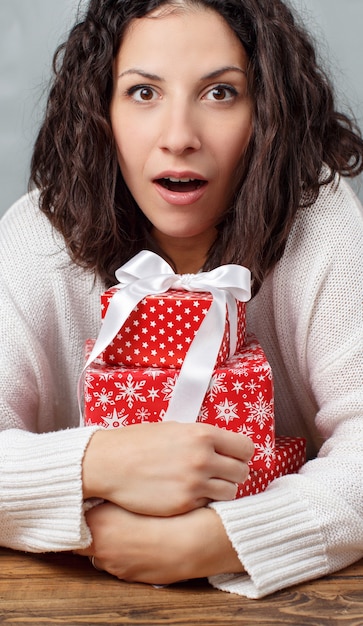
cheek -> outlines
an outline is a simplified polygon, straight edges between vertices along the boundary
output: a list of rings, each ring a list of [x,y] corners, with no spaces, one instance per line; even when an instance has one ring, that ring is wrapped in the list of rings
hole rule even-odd
[[[125,126],[121,131],[117,132],[117,129],[114,133],[114,137],[117,151],[118,161],[122,170],[127,170],[131,176],[134,172],[136,174],[138,169],[142,168],[147,159],[149,152],[147,136],[142,130],[141,128],[132,128]]]
[[[215,153],[219,155],[219,162],[224,171],[232,173],[238,165],[246,151],[252,135],[252,123],[250,115],[245,115],[245,120],[241,124],[241,118],[218,129],[215,129],[214,139]]]
[[[226,144],[225,150],[221,151],[219,157],[220,166],[220,170],[223,174],[226,183],[229,185],[231,181],[235,179],[236,171],[239,167],[243,160],[244,155],[248,144],[248,140],[243,142],[230,141],[228,148]]]
[[[132,154],[133,143],[132,138],[132,132],[128,125],[123,123],[124,117],[123,113],[118,110],[117,107],[111,108],[110,114],[111,120],[111,126],[118,159],[119,164],[122,170],[127,163],[128,160]]]
[[[117,157],[120,168],[124,176],[124,178],[127,173],[128,178],[132,174],[136,166],[137,150],[135,147],[135,143],[130,135],[126,132],[127,133],[116,133],[114,137],[116,145]]]
[[[246,150],[252,135],[252,120],[250,115],[241,126],[238,133],[235,133],[235,149],[240,155],[244,154]]]
[[[245,154],[252,134],[252,130],[250,126],[246,124],[246,127],[242,129],[240,133],[231,137],[230,144],[229,159],[226,154],[226,159],[229,163],[231,168],[234,170],[239,165]]]

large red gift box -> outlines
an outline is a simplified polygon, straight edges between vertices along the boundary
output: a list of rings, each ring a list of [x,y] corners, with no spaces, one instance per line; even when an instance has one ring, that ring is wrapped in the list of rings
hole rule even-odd
[[[166,420],[199,421],[249,436],[255,444],[255,453],[250,462],[250,475],[244,483],[237,486],[236,498],[262,492],[276,477],[298,471],[305,461],[305,440],[301,438],[274,437],[274,394],[271,368],[257,339],[245,334],[245,302],[249,297],[249,272],[238,266],[225,266],[204,275],[175,275],[165,261],[145,250],[116,272],[119,284],[101,295],[102,327],[97,341],[89,340],[86,344],[86,364],[84,370],[83,420],[86,425],[97,424],[105,428],[117,428],[133,424]]]
[[[253,470],[270,469],[274,467],[275,453],[273,381],[270,366],[260,345],[254,336],[249,336],[241,350],[214,371],[198,416],[197,421],[208,423],[249,436],[255,444],[255,453],[250,465]],[[86,424],[99,424],[106,428],[116,428],[136,423],[162,421],[172,394],[174,386],[179,375],[179,370],[162,368],[143,368],[119,366],[111,366],[103,362],[102,355],[86,368],[84,380],[84,420]],[[91,352],[94,341],[89,340],[86,347],[87,356]]]
[[[107,364],[143,367],[180,368],[184,361],[187,352],[200,326],[211,306],[213,299],[212,294],[207,292],[193,292],[171,289],[162,294],[146,296],[134,309],[129,316],[126,322],[103,352],[103,359]],[[236,352],[244,345],[245,336],[245,303],[237,301],[237,337]],[[215,365],[217,367],[226,361],[229,355],[230,332],[228,311],[226,309],[226,321],[224,335],[222,339],[218,356]],[[113,286],[101,295],[101,313],[104,320],[111,299],[119,289]]]

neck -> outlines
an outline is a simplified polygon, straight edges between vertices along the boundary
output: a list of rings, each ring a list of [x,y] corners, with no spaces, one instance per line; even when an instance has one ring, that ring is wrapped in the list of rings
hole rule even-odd
[[[215,238],[215,231],[213,238],[206,239],[204,233],[202,237],[180,238],[168,238],[164,237],[159,233],[154,233],[155,238],[163,251],[173,263],[178,274],[194,274],[200,271],[206,260],[210,248]]]

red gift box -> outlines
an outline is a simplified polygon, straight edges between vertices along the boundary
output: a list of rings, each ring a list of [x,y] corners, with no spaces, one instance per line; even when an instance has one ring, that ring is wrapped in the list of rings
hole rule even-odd
[[[211,293],[205,292],[194,292],[171,289],[162,294],[146,296],[134,309],[121,329],[103,352],[102,357],[105,362],[112,365],[122,365],[134,367],[145,367],[180,368],[185,358],[186,354],[212,303],[213,297]],[[242,348],[245,340],[245,303],[237,300],[237,339],[236,352]],[[230,331],[229,326],[228,311],[226,311],[226,325],[215,366],[222,365],[228,357],[229,353]],[[118,288],[112,287],[101,295],[101,309],[102,319],[106,314],[110,300]]]
[[[301,437],[292,437],[276,436],[275,443],[275,463],[272,468],[263,470],[250,470],[250,474],[247,480],[242,484],[238,485],[236,498],[238,498],[259,493],[265,490],[270,483],[275,479],[288,474],[297,473],[304,464],[306,459],[306,440]]]
[[[254,336],[250,336],[238,354],[233,355],[222,367],[215,368],[197,420],[250,436],[255,445],[255,453],[250,465],[253,470],[270,469],[274,467],[275,453],[273,380],[270,366],[261,347]],[[175,383],[179,375],[179,370],[173,369],[125,367],[109,365],[99,358],[86,368],[84,379],[84,420],[86,424],[99,424],[106,428],[114,428],[144,422],[162,421],[169,403]],[[88,341],[86,347],[87,357],[92,349],[94,341]]]

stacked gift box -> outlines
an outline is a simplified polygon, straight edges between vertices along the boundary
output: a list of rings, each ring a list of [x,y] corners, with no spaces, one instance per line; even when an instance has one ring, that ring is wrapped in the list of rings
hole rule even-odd
[[[103,352],[103,360],[109,364],[143,367],[150,366],[171,369],[180,369],[190,346],[204,319],[210,308],[213,299],[210,293],[204,292],[198,293],[173,289],[169,289],[166,293],[148,296],[140,301],[130,314],[126,322]],[[226,362],[229,352],[230,337],[228,309],[227,309],[225,330],[215,364],[215,368]],[[238,321],[236,351],[244,345],[245,337],[245,303],[237,302]],[[101,295],[101,315],[104,320],[111,299],[118,291],[118,287],[113,287]]]
[[[84,375],[83,419],[86,424],[98,424],[106,428],[118,428],[137,423],[162,421],[167,418],[168,409],[180,376],[184,375],[183,366],[187,355],[213,302],[213,295],[209,292],[186,291],[172,288],[161,294],[150,294],[141,299],[101,352],[93,356],[95,340],[86,341],[86,355],[87,365]],[[305,442],[303,438],[275,437],[273,378],[271,368],[256,337],[245,333],[245,302],[237,301],[235,309],[236,317],[234,351],[231,355],[231,327],[229,310],[226,306],[224,335],[218,342],[217,356],[213,365],[202,403],[198,408],[196,420],[249,436],[254,441],[255,453],[250,462],[250,476],[244,483],[238,486],[237,498],[263,491],[274,478],[298,471],[305,461]],[[116,287],[108,290],[101,296],[101,310],[104,324],[111,299],[118,293],[122,304],[122,288]]]

